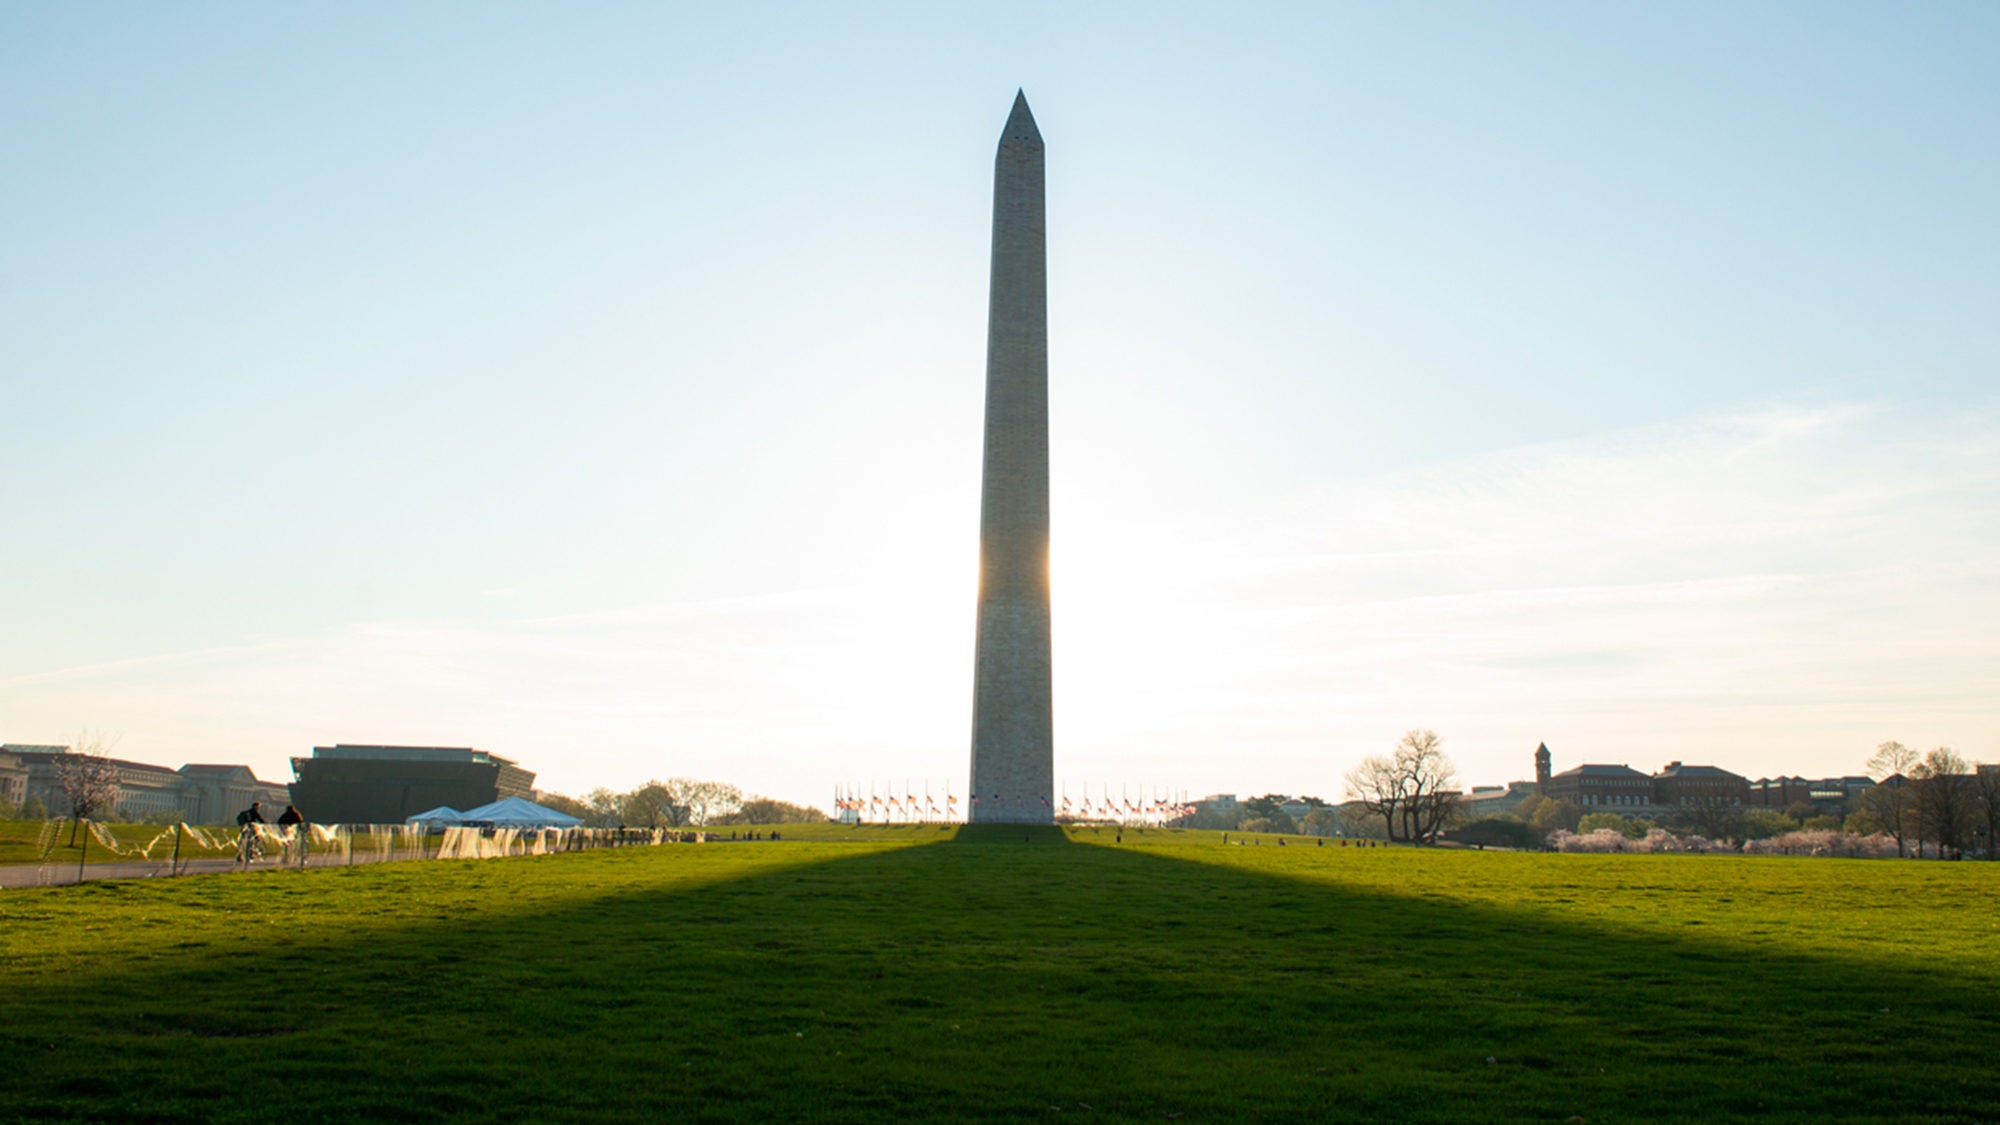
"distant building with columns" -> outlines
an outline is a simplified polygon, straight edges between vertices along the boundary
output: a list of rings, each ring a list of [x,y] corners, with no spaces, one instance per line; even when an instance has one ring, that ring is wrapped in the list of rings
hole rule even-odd
[[[17,754],[0,749],[0,812],[18,809],[26,800],[28,770]]]
[[[98,819],[143,820],[178,820],[196,824],[227,824],[254,800],[280,810],[288,801],[288,787],[259,780],[247,765],[185,765],[178,770],[155,764],[117,758],[106,758],[117,774],[118,795],[111,809],[98,814]],[[19,797],[8,796],[7,803],[17,807],[31,798],[40,800],[51,816],[67,816],[71,809],[59,777],[60,762],[73,751],[68,746],[0,744],[0,794],[7,793],[11,775],[18,775]],[[17,763],[10,768],[5,758]]]

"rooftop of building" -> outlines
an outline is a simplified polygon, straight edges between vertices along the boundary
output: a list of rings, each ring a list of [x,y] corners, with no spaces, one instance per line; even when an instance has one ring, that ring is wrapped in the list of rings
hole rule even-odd
[[[1572,777],[1648,779],[1648,775],[1633,769],[1628,765],[1593,764],[1582,764],[1554,774],[1552,779]]]
[[[40,747],[8,746],[6,751],[15,756],[23,763],[29,765],[45,765],[71,755],[69,747]],[[103,756],[103,760],[122,771],[139,771],[178,776],[177,771],[161,765]]]
[[[327,760],[450,762],[463,762],[512,766],[517,764],[514,760],[469,747],[437,747],[337,744],[331,747],[314,747],[313,758]]]
[[[1653,776],[1658,778],[1693,779],[1746,780],[1739,775],[1713,765],[1688,765],[1676,760],[1669,763]]]

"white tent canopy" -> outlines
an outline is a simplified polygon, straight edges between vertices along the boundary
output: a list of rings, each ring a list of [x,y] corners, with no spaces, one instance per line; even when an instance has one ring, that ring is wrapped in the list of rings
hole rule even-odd
[[[457,810],[448,806],[441,806],[407,817],[406,824],[421,825],[429,830],[458,822],[464,815]]]
[[[578,826],[583,822],[578,818],[540,805],[522,798],[510,797],[455,814],[454,821],[459,824],[514,828],[537,827],[565,828]]]

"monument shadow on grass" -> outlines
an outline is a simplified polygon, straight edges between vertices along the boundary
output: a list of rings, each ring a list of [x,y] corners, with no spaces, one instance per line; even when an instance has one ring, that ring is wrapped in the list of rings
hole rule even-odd
[[[274,1104],[325,1120],[751,1121],[1016,1120],[1060,1109],[1116,1119],[1260,1120],[1278,1118],[1692,1120],[1990,1120],[2000,1081],[1956,1060],[1993,1055],[1992,981],[1949,980],[1841,954],[1754,955],[1705,938],[1612,933],[1538,913],[1331,886],[1114,847],[902,847],[794,864],[785,843],[738,858],[770,866],[730,881],[677,886],[659,880],[726,861],[719,847],[485,863],[466,877],[502,894],[520,863],[583,876],[591,863],[615,864],[631,884],[559,909],[518,913],[440,895],[435,920],[368,937],[283,928],[324,880],[379,878],[374,872],[255,876],[239,945],[10,984],[0,996],[1,1118],[199,1121],[267,1120]],[[107,885],[73,893],[162,896],[162,910],[179,888]],[[1368,852],[1313,861],[1367,863]],[[423,894],[421,871],[397,885]]]

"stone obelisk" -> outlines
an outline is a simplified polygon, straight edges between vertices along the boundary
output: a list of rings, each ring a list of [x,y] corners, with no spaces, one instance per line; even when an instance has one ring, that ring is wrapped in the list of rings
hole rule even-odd
[[[972,822],[1053,823],[1053,768],[1046,282],[1043,142],[1024,96],[1018,92],[996,155],[989,306],[970,810]]]

